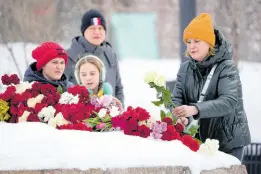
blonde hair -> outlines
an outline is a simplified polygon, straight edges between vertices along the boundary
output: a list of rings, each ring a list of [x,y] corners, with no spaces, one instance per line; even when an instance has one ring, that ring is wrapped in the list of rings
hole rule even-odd
[[[99,69],[100,78],[99,80],[103,82],[105,77],[104,78],[105,74],[105,68],[103,62],[96,56],[88,54],[85,54],[81,56],[78,59],[78,61],[75,66],[75,73],[74,73],[76,80],[78,84],[82,84],[82,83],[80,79],[80,67],[85,64],[88,63],[90,63],[97,67],[98,71]]]
[[[207,56],[214,56],[215,54],[215,48],[212,46],[210,46],[209,51]],[[185,55],[185,57],[189,57],[190,56],[188,50],[186,50]]]

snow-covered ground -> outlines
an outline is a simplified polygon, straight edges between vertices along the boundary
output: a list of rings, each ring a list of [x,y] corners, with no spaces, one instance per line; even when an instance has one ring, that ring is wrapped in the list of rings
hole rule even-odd
[[[0,123],[0,170],[20,170],[24,169],[28,170],[47,169],[54,169],[61,168],[66,169],[77,168],[82,170],[86,170],[90,168],[100,168],[104,169],[109,168],[146,167],[171,166],[187,166],[191,169],[193,174],[198,174],[202,170],[209,170],[221,167],[228,167],[240,164],[239,160],[232,156],[219,151],[213,156],[191,151],[188,147],[184,146],[181,142],[176,140],[171,142],[158,140],[146,139],[139,137],[124,135],[122,131],[112,132],[106,132],[102,133],[71,130],[59,130],[42,123],[22,123],[16,124]]]

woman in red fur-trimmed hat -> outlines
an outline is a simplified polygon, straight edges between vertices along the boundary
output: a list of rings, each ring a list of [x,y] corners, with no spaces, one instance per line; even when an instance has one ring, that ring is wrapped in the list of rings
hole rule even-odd
[[[37,81],[43,83],[48,83],[56,87],[60,86],[62,87],[64,91],[70,86],[70,82],[68,82],[67,78],[64,73],[65,66],[68,60],[68,57],[66,52],[61,46],[56,43],[52,42],[44,42],[39,46],[32,51],[32,56],[36,61],[29,66],[24,75],[24,81],[30,81],[28,82]]]

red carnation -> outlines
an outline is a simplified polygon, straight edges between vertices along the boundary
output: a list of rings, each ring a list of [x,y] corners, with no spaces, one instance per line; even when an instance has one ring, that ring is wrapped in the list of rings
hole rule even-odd
[[[162,133],[162,137],[161,138],[162,140],[166,140],[169,141],[179,139],[177,140],[181,139],[180,135],[175,129],[174,125],[170,125],[166,127],[168,128],[167,129],[166,131]]]
[[[139,136],[144,138],[148,138],[146,137],[150,136],[150,130],[147,126],[143,125],[142,125],[138,127],[138,132],[141,134]]]
[[[32,91],[37,91],[37,92],[41,91],[41,86],[43,85],[39,82],[34,82],[32,86]]]
[[[49,93],[49,95],[54,95],[56,93],[56,89],[53,85],[49,84],[43,84],[41,87],[41,93],[45,95],[46,97]]]
[[[114,117],[111,118],[111,120],[113,129],[114,128],[121,127],[119,128],[123,130],[125,128],[126,122],[123,118],[124,117],[118,116]]]
[[[197,141],[193,139],[193,137],[189,135],[184,135],[182,138],[182,143],[191,149],[191,150],[196,151],[199,149],[199,145]]]
[[[137,132],[138,128],[138,123],[135,119],[131,119],[127,121],[126,120],[126,124],[124,130],[124,134],[129,135],[133,135],[134,132]]]
[[[16,74],[12,74],[9,78],[10,83],[16,85],[20,83],[20,79],[19,78]]]
[[[175,126],[177,132],[182,133],[184,131],[184,127],[181,123],[177,123]]]
[[[39,118],[36,114],[32,113],[31,112],[27,119],[28,122],[41,122]]]
[[[35,108],[36,109],[34,109],[36,114],[38,114],[43,108],[49,106],[45,103],[46,104],[40,103],[36,103]]]
[[[1,80],[4,85],[10,85],[11,84],[9,80],[9,77],[6,73],[5,75],[1,77]]]
[[[75,123],[77,124],[72,124],[62,125],[58,127],[58,129],[62,129],[77,130],[88,131],[92,132],[92,130],[89,126],[88,128],[84,123]]]
[[[3,94],[0,94],[0,99],[4,99],[2,100],[6,101],[10,100],[13,96],[16,90],[17,89],[13,86],[8,86],[6,90]]]
[[[23,100],[24,102],[24,99],[22,95],[20,94],[15,94],[12,98],[10,104],[12,105],[16,105],[22,102]]]
[[[162,122],[166,122],[168,126],[169,125],[173,125],[173,120],[169,117],[165,117],[162,121]]]
[[[79,99],[79,103],[88,103],[90,99],[89,92],[86,87],[77,85],[74,86],[67,89],[67,92],[73,94],[75,97],[78,93]]]

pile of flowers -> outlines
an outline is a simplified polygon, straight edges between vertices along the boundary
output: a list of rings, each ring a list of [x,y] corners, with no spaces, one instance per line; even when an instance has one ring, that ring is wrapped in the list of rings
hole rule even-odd
[[[42,84],[38,82],[21,82],[17,75],[14,74],[10,76],[4,75],[1,79],[3,84],[7,86],[6,90],[0,94],[0,120],[3,121],[12,123],[27,122],[42,122],[57,128],[60,129],[71,129],[93,131],[100,131],[112,128],[110,123],[109,125],[111,117],[120,114],[122,109],[118,103],[118,101],[109,96],[103,96],[100,98],[90,94],[84,86],[76,86],[69,88],[66,92],[62,92],[60,88],[56,88],[49,84]],[[104,128],[103,126],[105,122],[106,126]],[[102,115],[105,111],[106,113]]]
[[[200,145],[202,143],[193,137],[196,131],[188,132],[184,126],[173,116],[171,111],[167,112],[161,110],[161,121],[154,120],[146,110],[140,107],[134,108],[130,106],[124,111],[119,100],[112,96],[106,95],[100,97],[89,93],[85,87],[77,85],[67,89],[64,93],[60,87],[56,88],[49,84],[42,84],[38,82],[22,82],[15,74],[9,76],[4,74],[1,79],[3,84],[6,85],[6,90],[0,94],[0,121],[13,123],[26,122],[42,122],[59,129],[66,129],[88,131],[103,131],[122,130],[126,135],[137,136],[144,138],[151,138],[157,140],[162,140],[167,141],[178,140],[195,152],[201,149],[201,152],[206,152],[213,153],[215,148],[218,148],[216,142],[208,141],[208,143]],[[165,87],[165,81],[163,76],[160,76],[155,73],[148,73],[144,81],[149,84],[151,88],[155,88],[158,93],[159,101],[152,101],[156,106],[175,107],[174,103],[172,102],[170,93]]]

